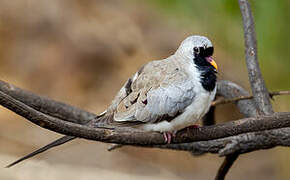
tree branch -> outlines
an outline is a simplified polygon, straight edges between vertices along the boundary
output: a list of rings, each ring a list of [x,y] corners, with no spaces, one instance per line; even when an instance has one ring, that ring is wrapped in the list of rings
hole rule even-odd
[[[249,94],[246,90],[236,84],[233,83],[228,81],[220,81],[218,85],[218,88],[217,95],[227,99],[229,98],[229,99],[241,96],[248,96]],[[258,112],[253,100],[239,100],[241,101],[236,101],[236,104],[241,114],[242,114],[246,117],[253,117],[257,116]],[[216,179],[224,179],[230,168],[238,157],[239,156],[236,152],[236,154],[227,156],[217,172]]]
[[[190,143],[184,143],[169,145],[154,145],[153,147],[163,148],[170,149],[186,151],[192,151],[192,153],[196,155],[200,155],[206,153],[216,153],[220,156],[225,156],[230,155],[235,153],[239,154],[248,153],[253,151],[272,148],[277,146],[281,146],[290,147],[290,127],[285,128],[280,128],[253,132],[243,133],[237,135],[221,138],[204,141],[198,141]],[[271,119],[266,119],[269,120]]]
[[[257,44],[255,30],[254,22],[251,10],[250,3],[246,0],[239,0],[240,10],[242,15],[244,31],[245,47],[245,53],[249,79],[251,86],[254,99],[255,102],[260,114],[264,114],[268,115],[272,113],[273,113],[272,106],[270,100],[269,94],[260,70],[257,53]]]
[[[41,123],[43,118],[47,118],[52,119],[52,122],[57,121],[67,121],[80,124],[84,124],[90,121],[98,115],[96,115],[85,111],[71,106],[69,105],[36,95],[30,92],[23,90],[5,82],[0,81],[0,90],[1,94],[0,105],[4,106],[22,116],[28,119],[32,120],[37,124],[44,125]],[[248,94],[245,90],[236,84],[228,81],[219,81],[218,84],[217,92],[220,96],[229,97],[233,97]],[[252,100],[243,100],[237,104],[239,108],[246,116],[252,114],[254,108],[247,108],[253,106]],[[71,118],[65,119],[66,114]],[[76,118],[80,117],[80,119]]]
[[[238,0],[239,2],[240,10],[242,15],[244,31],[245,46],[246,62],[248,71],[248,75],[251,86],[252,92],[254,99],[256,109],[259,115],[269,115],[273,113],[272,106],[270,100],[268,91],[261,73],[258,61],[257,50],[257,44],[255,31],[254,22],[251,10],[250,3],[246,0]],[[238,157],[237,153],[234,158],[228,157],[233,161],[227,161],[227,157],[218,172],[216,179],[224,179],[225,176],[231,166]],[[228,166],[229,168],[223,168]],[[224,171],[225,172],[219,172]]]
[[[114,143],[133,144],[149,144],[152,143],[147,140],[151,138],[153,144],[163,143],[163,137],[158,133],[147,133],[149,136],[143,136],[144,132],[138,132],[142,138],[136,142],[130,137],[132,133],[123,133],[125,140],[128,136],[130,143],[124,140],[114,139],[115,136],[123,136],[123,135],[112,130],[89,127],[69,122],[67,122],[63,119],[56,118],[39,111],[23,103],[24,102],[32,102],[30,101],[25,101],[21,102],[8,95],[3,92],[4,87],[13,87],[13,89],[18,89],[15,91],[14,97],[19,97],[18,94],[24,94],[23,91],[26,92],[25,98],[30,99],[31,97],[38,99],[43,99],[43,101],[36,101],[33,103],[35,107],[46,106],[46,102],[51,103],[56,103],[52,100],[43,98],[15,87],[7,83],[0,83],[0,104],[5,107],[26,118],[32,122],[50,130],[64,134],[95,140],[97,140]],[[176,143],[180,143],[186,141],[191,141],[206,140],[214,138],[218,138],[230,135],[251,131],[262,130],[258,127],[263,127],[268,129],[288,126],[288,121],[282,121],[283,123],[272,121],[265,124],[258,124],[254,127],[251,120],[247,123],[243,122],[250,119],[243,119],[238,121],[214,126],[202,127],[192,132],[195,134],[188,135],[183,134],[181,140],[177,138]],[[229,98],[245,94],[246,95],[248,94],[243,88],[229,81],[218,81],[218,94]],[[245,116],[249,116],[255,113],[255,109],[251,107],[254,105],[251,100],[242,100],[236,103]],[[79,123],[91,121],[91,117],[97,116],[93,115],[88,117]],[[62,105],[69,106],[61,103],[59,105],[62,110]],[[77,112],[83,113],[83,110],[72,111]],[[51,114],[49,107],[48,110],[47,108],[48,114]],[[98,135],[95,134],[105,134],[108,136]],[[155,136],[157,141],[152,140]],[[147,139],[143,143],[142,139]],[[69,107],[65,109],[74,109]],[[79,117],[79,114],[75,115]]]
[[[213,153],[218,153],[222,156],[234,153],[243,153],[261,149],[270,148],[280,145],[283,146],[289,146],[290,144],[286,138],[287,134],[285,134],[283,140],[279,139],[283,133],[290,133],[290,112],[284,113],[277,113],[271,116],[262,116],[254,118],[247,118],[232,122],[216,125],[197,128],[190,132],[186,131],[177,132],[177,137],[172,140],[174,144],[164,145],[164,141],[163,137],[160,133],[142,132],[131,129],[103,129],[85,125],[80,125],[90,121],[93,125],[92,117],[97,117],[93,113],[89,116],[85,116],[79,121],[66,121],[64,114],[60,113],[62,118],[54,117],[50,111],[55,112],[54,108],[49,108],[41,112],[37,109],[32,108],[47,107],[46,103],[58,103],[59,108],[63,110],[62,106],[67,107],[65,113],[69,113],[70,111],[77,112],[74,117],[79,117],[83,110],[72,108],[68,105],[56,102],[52,100],[43,98],[25,91],[25,97],[20,101],[8,95],[4,92],[2,86],[15,87],[5,83],[0,83],[0,104],[20,115],[32,122],[40,126],[69,136],[63,138],[70,140],[76,137],[111,143],[115,143],[127,145],[133,145],[147,147],[154,147],[190,151],[194,154]],[[249,94],[243,88],[229,81],[218,81],[218,95],[228,98]],[[242,113],[246,116],[250,116],[256,113],[255,107],[252,100],[241,100],[236,103]],[[227,159],[219,171],[225,175],[231,165]],[[17,88],[17,92],[12,96],[19,97],[18,94],[23,94],[23,90]],[[42,101],[36,101],[32,103],[28,100],[31,96],[37,99],[42,99]],[[58,145],[68,141],[61,141]],[[41,148],[38,152],[44,152]],[[32,106],[24,104],[27,103]]]
[[[80,124],[85,124],[96,117],[96,115],[94,114],[78,108],[44,97],[36,95],[28,91],[19,88],[0,80],[0,91],[1,91],[15,99],[38,111],[43,113],[63,120]]]
[[[16,100],[2,92],[0,92],[0,104],[20,115],[32,122],[42,127],[59,133],[82,138],[99,141],[111,143],[135,145],[141,145],[146,146],[155,144],[155,145],[164,143],[163,137],[160,133],[154,132],[144,132],[126,128],[112,129],[108,129],[96,128],[69,122],[53,117],[37,111],[21,102]],[[271,116],[264,116],[253,118],[247,118],[232,122],[211,126],[200,127],[190,132],[184,131],[177,133],[177,137],[173,139],[173,143],[182,143],[196,141],[201,141],[226,137],[237,135],[243,133],[273,129],[286,127],[290,127],[290,112],[286,113],[278,113]]]
[[[243,88],[234,83],[227,81],[219,81],[217,84],[217,92],[220,96],[231,97],[240,96],[244,94],[248,94]],[[16,161],[7,166],[8,167],[14,166],[16,164],[22,161],[32,157],[38,154],[46,151],[52,148],[60,145],[72,140],[76,138],[76,137],[69,136],[65,136],[61,138],[56,140],[41,148],[31,153],[30,153]],[[1,84],[5,87],[0,88],[1,89],[7,89],[6,86],[15,87],[11,89],[17,89],[17,92],[13,93],[14,97],[19,97],[18,93],[19,94],[25,94],[25,98],[28,99],[44,99],[41,101],[32,101],[34,102],[33,107],[37,107],[42,106],[44,107],[47,106],[45,102],[48,101],[47,104],[49,104],[58,103],[60,107],[63,104],[59,104],[59,103],[47,98],[39,97],[38,96],[26,91],[20,89],[12,85],[10,85],[6,83]],[[247,113],[255,113],[253,103],[250,102],[252,101],[244,101],[242,102],[237,102],[238,106],[242,113],[246,113],[245,115],[245,116],[249,115]],[[212,108],[214,108],[213,106],[210,111],[206,117],[206,120],[203,121],[203,125],[213,125],[214,123],[214,112]],[[44,111],[49,113],[46,114],[54,114],[54,108],[53,110],[52,108],[53,112],[50,112],[50,107],[49,107]],[[113,147],[108,150],[119,148],[123,146],[122,145],[119,145],[115,146],[111,146]],[[81,120],[80,124],[86,123],[87,126],[88,125],[93,124],[93,122],[87,124],[87,121],[83,122]],[[70,110],[74,110],[73,106],[72,108],[63,108],[61,109]],[[82,110],[78,110],[80,111],[73,111],[77,117],[78,116],[80,116],[74,112],[82,112]],[[27,103],[32,102],[30,101],[26,101],[22,99],[21,100]],[[249,107],[253,107],[253,109],[249,109]],[[66,112],[64,113],[69,113],[70,111]],[[27,104],[31,106],[33,105],[29,104]],[[65,119],[65,116],[64,118],[61,119]],[[31,95],[32,97],[29,96]],[[65,105],[68,106],[70,105]]]
[[[226,157],[224,161],[220,167],[217,174],[215,178],[215,180],[223,180],[225,177],[227,173],[232,166],[234,162],[238,157],[240,155],[237,153],[233,153],[235,154],[231,154],[227,156]]]

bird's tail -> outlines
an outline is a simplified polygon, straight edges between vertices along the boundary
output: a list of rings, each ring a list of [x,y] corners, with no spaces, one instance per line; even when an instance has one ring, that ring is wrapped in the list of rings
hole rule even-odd
[[[44,146],[39,149],[35,150],[34,152],[30,153],[19,159],[6,166],[6,168],[9,168],[25,160],[35,156],[36,155],[46,151],[52,148],[63,144],[72,140],[76,139],[76,137],[72,136],[64,136]],[[105,113],[98,116],[94,119],[86,124],[86,125],[90,126],[92,125],[95,127],[104,128],[106,127],[102,125],[109,123],[107,121],[113,117],[107,116],[106,117]],[[94,126],[94,124],[100,124],[100,126],[98,125]]]
[[[19,159],[6,166],[6,168],[9,168],[29,158],[33,157],[38,154],[46,151],[52,148],[63,144],[76,138],[77,137],[69,136],[63,136],[63,137],[56,140],[47,145],[44,146],[31,153],[30,153]]]

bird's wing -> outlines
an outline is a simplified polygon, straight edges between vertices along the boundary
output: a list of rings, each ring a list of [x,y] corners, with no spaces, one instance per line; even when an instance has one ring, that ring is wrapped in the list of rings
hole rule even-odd
[[[127,82],[113,101],[111,108],[113,107],[114,111],[114,122],[129,124],[144,123],[152,123],[163,120],[168,120],[180,113],[189,105],[191,104],[195,96],[194,89],[194,84],[190,79],[190,77],[186,71],[179,65],[173,61],[167,60],[160,61],[152,61],[146,65],[131,78]]]

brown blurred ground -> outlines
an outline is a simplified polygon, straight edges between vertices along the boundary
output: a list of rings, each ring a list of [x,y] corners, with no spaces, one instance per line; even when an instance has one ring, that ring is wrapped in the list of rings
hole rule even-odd
[[[0,79],[40,94],[98,113],[104,110],[127,77],[133,74],[138,67],[150,60],[165,57],[173,53],[183,39],[192,33],[205,34],[198,28],[194,29],[185,27],[180,27],[164,17],[160,12],[144,2],[112,0],[104,1],[53,0],[49,1],[25,0],[1,0],[0,5]],[[222,159],[214,155],[207,155],[193,158],[189,153],[151,149],[127,147],[111,152],[106,152],[107,144],[82,140],[76,140],[38,156],[10,169],[1,168],[18,158],[34,150],[59,137],[57,134],[40,128],[30,123],[1,107],[0,112],[0,179],[19,179],[23,180],[38,179],[160,179],[213,179]],[[284,169],[289,160],[285,149],[280,148],[272,150],[255,152],[242,156],[234,166],[229,175],[228,179],[288,179]],[[217,46],[215,55],[221,71],[220,79],[229,79],[248,87],[246,70],[242,61],[226,61],[222,59],[232,59],[231,54]],[[217,108],[217,116],[219,121],[236,119],[241,117],[232,104]],[[287,109],[288,105],[278,103],[282,106],[274,106],[279,110]],[[214,44],[220,44],[213,37]],[[197,28],[199,22],[195,22]]]

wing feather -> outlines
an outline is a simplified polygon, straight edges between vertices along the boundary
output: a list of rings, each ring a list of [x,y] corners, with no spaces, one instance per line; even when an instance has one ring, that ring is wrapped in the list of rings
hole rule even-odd
[[[149,123],[160,122],[160,120],[169,120],[173,117],[182,112],[187,106],[191,104],[195,96],[193,89],[194,85],[190,79],[189,75],[174,63],[169,63],[165,60],[161,61],[153,61],[142,67],[142,71],[137,72],[133,77],[133,82],[130,82],[130,89],[127,82],[124,86],[132,91],[128,94],[123,94],[123,96],[117,103],[116,99],[114,106],[116,107],[114,113],[114,121],[127,124],[131,122],[135,124],[136,122],[141,123]]]

